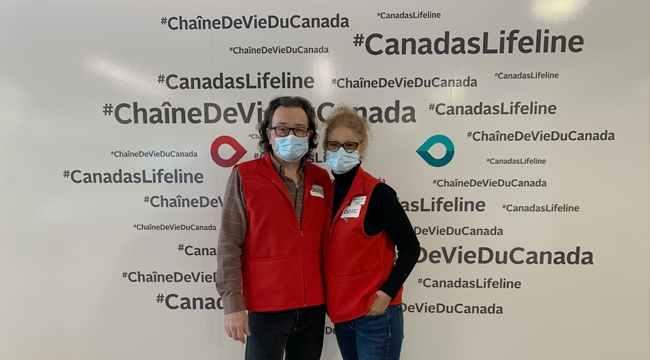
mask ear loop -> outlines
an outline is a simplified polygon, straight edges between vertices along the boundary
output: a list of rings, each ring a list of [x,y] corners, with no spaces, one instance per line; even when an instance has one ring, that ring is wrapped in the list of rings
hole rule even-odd
[[[358,156],[360,163],[365,155],[365,141],[362,142],[361,141],[357,147]]]

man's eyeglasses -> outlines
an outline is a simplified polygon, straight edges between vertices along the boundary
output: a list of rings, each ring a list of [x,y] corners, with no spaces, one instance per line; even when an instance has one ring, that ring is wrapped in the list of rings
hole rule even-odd
[[[347,142],[342,144],[338,142],[334,141],[328,141],[327,140],[326,145],[327,150],[332,151],[337,151],[342,147],[346,152],[351,153],[357,150],[359,143],[357,142]]]
[[[276,136],[280,137],[284,137],[289,135],[292,130],[296,137],[304,137],[308,135],[309,131],[307,128],[301,127],[296,127],[292,128],[284,126],[278,126],[274,127],[269,128],[275,131]]]

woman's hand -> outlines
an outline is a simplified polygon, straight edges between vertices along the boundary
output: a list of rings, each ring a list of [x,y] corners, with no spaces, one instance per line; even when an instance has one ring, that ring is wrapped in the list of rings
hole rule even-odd
[[[385,312],[387,307],[392,299],[389,295],[380,290],[376,292],[378,297],[373,301],[369,310],[365,315],[369,316],[379,315]]]

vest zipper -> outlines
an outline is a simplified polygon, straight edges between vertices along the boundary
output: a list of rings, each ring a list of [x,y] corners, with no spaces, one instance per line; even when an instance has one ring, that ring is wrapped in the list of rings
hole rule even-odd
[[[292,206],[293,210],[296,215],[296,220],[297,220],[301,238],[301,246],[303,246],[301,250],[302,275],[303,283],[303,301],[304,307],[307,307],[306,292],[305,266],[304,256],[304,239],[301,219],[298,218],[295,206]],[[304,186],[306,183],[305,179],[307,174],[303,174],[303,197],[302,201],[303,205],[303,214],[301,214],[301,218],[304,213],[304,209],[306,208],[305,203]],[[293,202],[288,195],[287,191],[285,198],[293,205]],[[275,186],[280,187],[273,178],[271,180],[272,184],[277,185]],[[282,189],[286,190],[286,186],[283,181],[282,185]]]
[[[303,272],[302,270],[303,288],[303,303],[305,308],[307,307],[306,290],[305,268],[304,253],[304,238],[302,224],[302,219],[304,215],[306,206],[305,207],[306,199],[304,190],[306,182],[305,179],[306,175],[303,175],[303,190],[302,209],[302,213],[298,222],[300,232],[301,240],[301,258],[302,266]]]
[[[307,307],[306,294],[306,289],[305,270],[304,253],[304,249],[302,249],[301,252],[301,258],[303,270],[302,272],[303,286],[303,303],[305,308]],[[304,242],[303,232],[301,228],[300,232],[301,238]]]

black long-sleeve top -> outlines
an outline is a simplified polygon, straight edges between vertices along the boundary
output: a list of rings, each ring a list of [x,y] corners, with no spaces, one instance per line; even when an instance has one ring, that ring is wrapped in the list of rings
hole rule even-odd
[[[380,289],[392,298],[396,296],[399,290],[414,267],[420,255],[420,244],[408,218],[397,198],[396,193],[391,187],[383,183],[378,183],[374,189],[369,199],[363,226],[365,233],[369,236],[374,236],[385,230],[388,236],[397,248],[398,255],[393,269]],[[359,165],[344,174],[334,174],[335,182],[334,191],[332,221],[348,192],[360,166]]]

